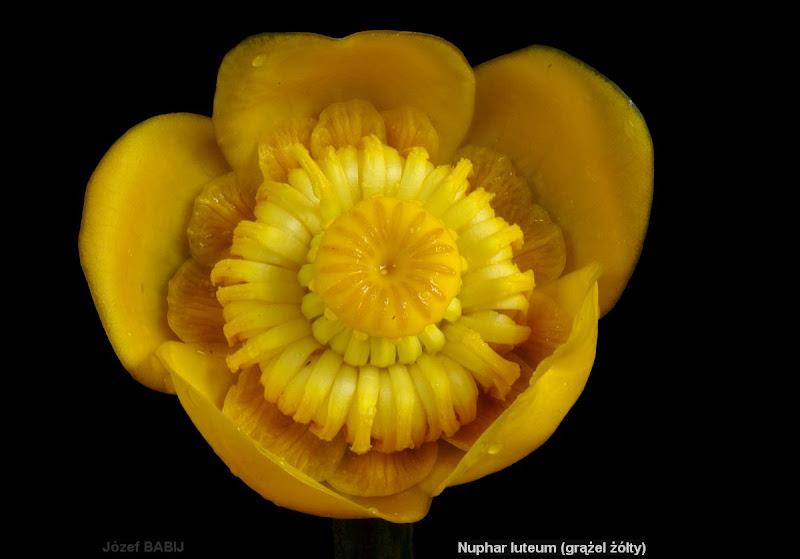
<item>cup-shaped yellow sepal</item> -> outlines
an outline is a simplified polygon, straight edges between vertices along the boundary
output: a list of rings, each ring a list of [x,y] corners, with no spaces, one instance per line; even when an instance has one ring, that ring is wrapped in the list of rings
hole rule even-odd
[[[469,482],[507,467],[531,453],[551,436],[580,395],[587,381],[595,356],[598,319],[598,279],[601,267],[593,264],[571,273],[542,288],[574,319],[569,339],[538,366],[531,377],[530,385],[483,433],[434,492],[438,493],[448,486]]]
[[[295,468],[279,456],[261,446],[221,412],[225,396],[237,377],[230,372],[225,360],[225,349],[177,342],[167,342],[159,348],[157,355],[171,373],[179,400],[196,427],[221,459],[226,463],[233,473],[265,498],[280,506],[311,514],[339,518],[378,518],[401,523],[414,522],[424,517],[430,507],[431,496],[417,487],[384,497],[357,497],[344,495],[317,481]]]
[[[154,117],[131,129],[116,142],[103,158],[91,177],[86,192],[79,241],[80,260],[93,298],[106,333],[123,366],[139,381],[149,387],[166,392],[174,392],[170,377],[153,353],[165,340],[176,339],[167,322],[167,287],[170,278],[189,255],[186,231],[194,199],[207,181],[230,170],[216,145],[211,119],[193,114],[179,113]]]
[[[491,147],[510,156],[533,190],[533,201],[546,208],[550,216],[562,229],[567,251],[566,272],[574,271],[594,261],[603,264],[599,296],[601,316],[610,310],[621,294],[638,259],[649,219],[653,185],[653,145],[645,120],[630,99],[612,82],[584,63],[557,49],[535,46],[490,61],[476,68],[477,88],[475,115],[468,142]]]
[[[431,35],[406,32],[368,31],[337,39],[306,33],[263,34],[249,38],[228,53],[220,67],[215,98],[213,119],[221,147],[232,166],[246,180],[259,178],[257,145],[275,129],[290,120],[298,121],[310,117],[317,118],[323,109],[336,102],[360,99],[370,102],[380,111],[408,105],[425,113],[438,133],[440,160],[448,161],[468,130],[474,104],[475,84],[473,71],[460,51],[447,41]]]

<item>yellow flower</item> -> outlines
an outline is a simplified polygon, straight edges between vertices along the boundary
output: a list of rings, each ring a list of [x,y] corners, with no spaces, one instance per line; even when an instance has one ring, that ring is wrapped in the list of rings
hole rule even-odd
[[[552,434],[583,389],[594,360],[598,319],[616,303],[635,265],[648,222],[652,190],[652,145],[644,121],[629,99],[603,76],[557,49],[532,47],[471,68],[456,47],[437,37],[415,33],[363,32],[339,40],[310,34],[268,34],[247,39],[227,55],[220,68],[212,118],[189,114],[163,114],[134,127],[111,148],[94,172],[87,189],[80,239],[81,261],[103,325],[121,362],[136,379],[154,389],[177,394],[195,425],[236,476],[274,503],[307,513],[343,518],[376,517],[411,523],[426,515],[432,498],[449,486],[472,481],[510,465],[533,451]]]

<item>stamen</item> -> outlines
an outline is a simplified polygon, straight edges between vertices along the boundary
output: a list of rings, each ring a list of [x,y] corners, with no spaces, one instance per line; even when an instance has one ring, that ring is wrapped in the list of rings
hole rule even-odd
[[[377,367],[385,368],[395,363],[397,350],[395,345],[386,338],[378,337],[372,337],[370,340],[370,364]]]
[[[345,325],[337,319],[331,319],[324,315],[317,318],[312,324],[312,331],[314,336],[320,343],[324,345],[328,344],[330,340],[345,328]]]
[[[396,435],[396,442],[394,450],[399,450],[415,447],[415,441],[419,441],[424,434],[425,421],[422,412],[422,405],[418,398],[409,374],[408,369],[405,365],[396,364],[388,367],[392,388],[392,392],[395,396],[396,422],[394,427]]]
[[[341,355],[345,356],[345,361],[352,365],[354,365],[347,360],[346,351],[353,334],[353,329],[346,327],[329,341],[329,347]]]
[[[295,341],[287,345],[280,354],[267,364],[262,366],[261,382],[264,386],[264,397],[271,402],[277,402],[279,397],[293,377],[299,373],[309,362],[310,355],[322,346],[312,337],[308,336]]]
[[[241,221],[234,231],[234,239],[230,254],[247,259],[274,265],[280,267],[298,270],[305,260],[308,247],[283,231],[274,227],[256,222]]]
[[[445,327],[447,342],[442,352],[472,372],[478,382],[494,396],[503,399],[511,386],[519,375],[519,365],[506,360],[493,351],[481,338],[478,333],[461,324],[452,324]]]
[[[398,361],[403,364],[413,364],[422,353],[422,346],[418,336],[404,336],[399,342],[397,346],[398,352]]]
[[[505,314],[499,313],[493,310],[485,310],[468,315],[463,316],[460,322],[478,333],[484,341],[488,343],[503,344],[514,346],[528,339],[531,331],[529,327],[519,325]]]
[[[433,169],[425,178],[417,193],[415,198],[424,204],[433,193],[437,191],[443,183],[452,172],[452,167],[448,165],[443,165]]]
[[[310,430],[323,440],[332,440],[343,427],[355,396],[358,379],[358,372],[355,367],[346,364],[342,364],[326,400],[319,408]]]
[[[292,342],[303,338],[311,334],[311,329],[307,321],[303,317],[285,323],[270,329],[247,340],[241,348],[227,358],[227,364],[232,372],[252,366],[269,359],[281,351],[284,347]]]
[[[424,441],[434,441],[440,438],[442,432],[441,425],[441,417],[437,409],[435,396],[429,380],[425,373],[421,368],[419,360],[408,367],[408,370],[417,395],[418,395],[426,416],[427,424],[427,431]]]
[[[295,421],[302,423],[310,422],[321,402],[327,397],[342,364],[342,357],[334,351],[329,350],[324,352],[314,365],[309,379],[306,385],[299,405],[294,417]]]
[[[306,391],[306,386],[311,376],[314,365],[311,363],[301,369],[299,373],[293,376],[278,399],[277,404],[282,413],[288,416],[294,416]]]
[[[359,336],[354,333],[354,334],[349,341],[345,351],[344,358],[347,363],[356,366],[365,366],[368,362],[371,348],[370,343],[368,338]]]
[[[444,355],[440,355],[439,360],[447,373],[452,395],[453,407],[459,422],[462,425],[466,425],[472,422],[476,416],[476,405],[478,394],[478,390],[473,376],[463,367],[458,363]]]
[[[300,318],[301,314],[296,304],[287,303],[274,304],[259,302],[251,302],[247,311],[241,313],[235,318],[228,320],[225,324],[223,330],[228,343],[232,346],[236,343],[259,334],[268,329],[293,319]]]
[[[258,222],[278,228],[280,228],[306,246],[310,242],[312,235],[308,228],[298,219],[294,216],[286,209],[272,202],[267,202],[262,204],[258,204],[255,212],[255,216]]]
[[[533,272],[529,271],[524,274],[517,272],[507,277],[486,279],[477,278],[473,281],[471,277],[465,279],[460,295],[462,307],[465,311],[474,311],[495,308],[494,304],[518,293],[530,292],[534,286]]]
[[[358,196],[352,183],[348,178],[345,166],[343,163],[343,158],[340,154],[346,148],[342,148],[339,153],[332,147],[329,147],[324,150],[322,160],[319,162],[320,168],[331,184],[331,189],[339,207],[344,211],[349,210],[358,200]]]
[[[436,353],[444,347],[445,341],[444,335],[438,327],[434,324],[430,324],[419,334],[418,338],[428,353]]]
[[[398,414],[395,402],[395,395],[393,390],[391,377],[387,369],[380,369],[380,381],[379,396],[377,404],[377,411],[372,434],[374,442],[374,448],[382,452],[394,452],[397,440],[397,424]]]
[[[359,164],[362,194],[362,199],[367,199],[376,196],[383,195],[386,184],[386,166],[384,162],[384,154],[383,145],[378,138],[371,136],[366,136],[361,141],[363,149],[358,152],[360,157]]]
[[[265,182],[260,188],[257,195],[259,203],[266,201],[273,201],[285,209],[300,220],[312,234],[317,234],[322,230],[320,220],[319,209],[317,204],[310,200],[302,193],[288,184],[273,182]]]
[[[416,199],[420,189],[426,177],[432,172],[434,168],[433,164],[429,161],[427,151],[420,147],[413,147],[410,150],[402,175],[401,180],[396,189],[396,197],[400,199],[409,200]]]
[[[300,181],[304,186],[307,184],[311,187],[313,194],[318,200],[324,226],[341,214],[342,210],[339,197],[325,174],[311,157],[305,147],[301,144],[296,144],[291,149],[291,153],[295,156],[305,173],[304,180]],[[304,175],[298,174],[298,179]]]
[[[455,416],[450,385],[447,374],[441,365],[441,361],[427,354],[423,354],[419,359],[417,363],[428,381],[432,391],[434,402],[434,407],[438,415],[439,425],[446,435],[452,435],[457,431],[460,425]]]
[[[318,193],[315,189],[314,185],[307,171],[302,168],[295,168],[288,172],[288,184],[310,201],[316,207],[321,209],[319,203],[320,201]],[[305,150],[305,147],[300,144],[295,144],[288,152],[297,159],[298,150]]]
[[[351,444],[351,449],[354,453],[363,454],[371,448],[371,440],[372,426],[376,412],[376,405],[378,400],[380,387],[380,377],[378,368],[369,366],[360,367],[355,406],[351,407],[351,413],[347,423],[348,433],[347,439]]]
[[[297,283],[272,281],[274,282],[257,282],[228,285],[217,289],[216,296],[221,305],[225,305],[232,301],[244,300],[261,301],[271,303],[300,303],[305,292],[302,286]]]
[[[215,284],[257,283],[262,282],[293,283],[292,279],[293,273],[289,270],[268,264],[249,260],[231,259],[226,259],[218,262],[211,271],[211,281]]]
[[[437,189],[425,202],[425,208],[434,215],[440,217],[452,204],[465,196],[469,183],[466,181],[472,172],[472,165],[470,161],[465,159],[461,159],[452,171],[445,179]]]

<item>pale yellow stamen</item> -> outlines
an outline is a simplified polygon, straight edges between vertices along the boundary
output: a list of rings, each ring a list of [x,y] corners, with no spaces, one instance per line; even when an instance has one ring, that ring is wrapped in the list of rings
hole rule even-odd
[[[322,346],[312,337],[305,337],[286,345],[280,354],[266,364],[262,364],[262,374],[261,381],[264,386],[264,394],[267,400],[275,403],[290,381],[309,361],[310,356]]]
[[[355,405],[351,408],[351,412],[347,422],[348,430],[348,439],[351,444],[351,450],[359,454],[367,452],[371,447],[372,426],[376,413],[380,387],[380,372],[378,368],[369,366],[359,368],[359,378],[356,393]]]

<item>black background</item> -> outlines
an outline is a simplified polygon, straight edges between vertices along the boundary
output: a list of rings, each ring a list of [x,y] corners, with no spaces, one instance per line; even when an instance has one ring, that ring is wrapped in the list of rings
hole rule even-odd
[[[104,152],[130,127],[156,114],[181,111],[210,115],[217,69],[224,54],[247,36],[265,31],[298,30],[340,36],[372,27],[436,33],[456,44],[473,65],[532,44],[549,44],[578,57],[605,74],[633,99],[649,124],[656,156],[655,196],[649,230],[640,261],[620,302],[600,323],[597,358],[585,391],[552,438],[532,455],[502,471],[478,481],[448,489],[434,501],[429,514],[415,526],[417,558],[455,556],[459,540],[645,540],[653,557],[690,531],[686,511],[697,514],[702,502],[686,495],[682,480],[693,467],[682,418],[692,396],[675,385],[686,372],[677,365],[682,332],[675,328],[674,313],[680,297],[674,264],[682,253],[676,232],[676,210],[686,220],[673,162],[681,157],[679,107],[686,94],[686,76],[698,59],[682,57],[679,38],[693,32],[690,25],[658,27],[660,14],[600,13],[580,24],[562,14],[557,21],[538,12],[519,19],[507,10],[487,19],[486,14],[457,12],[437,18],[392,16],[354,17],[339,13],[307,19],[237,14],[222,21],[167,20],[160,14],[98,14],[99,23],[65,26],[50,34],[36,64],[25,69],[34,75],[37,93],[46,99],[47,140],[35,148],[45,161],[58,161],[55,173],[45,166],[30,171],[53,183],[47,205],[59,220],[49,254],[59,270],[59,305],[47,322],[62,342],[50,356],[46,345],[37,346],[39,369],[35,416],[45,418],[45,426],[37,426],[39,455],[23,468],[37,478],[32,511],[21,518],[44,528],[41,537],[65,553],[97,554],[108,541],[183,541],[183,556],[264,557],[331,555],[331,521],[274,507],[233,476],[196,431],[175,397],[154,392],[138,384],[122,369],[101,327],[78,261],[77,241],[85,185]]]

